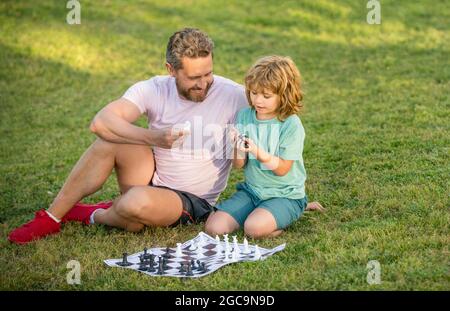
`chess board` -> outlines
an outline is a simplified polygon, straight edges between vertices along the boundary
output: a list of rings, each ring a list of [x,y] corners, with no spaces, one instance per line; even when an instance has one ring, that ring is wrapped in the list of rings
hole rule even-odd
[[[163,273],[159,275],[157,267],[154,272],[149,272],[148,269],[143,270],[139,270],[141,260],[140,256],[144,254],[144,251],[138,252],[131,255],[127,256],[128,266],[120,266],[124,258],[110,259],[104,260],[105,264],[111,267],[117,267],[129,269],[141,272],[151,276],[164,276],[188,278],[196,278],[205,276],[228,264],[239,262],[263,260],[277,252],[283,250],[286,244],[280,245],[272,249],[267,249],[258,247],[260,256],[255,256],[256,245],[248,245],[247,249],[243,243],[237,243],[239,250],[238,255],[233,259],[230,252],[230,257],[225,258],[225,250],[226,244],[222,239],[220,242],[201,231],[196,237],[181,244],[182,253],[179,257],[176,253],[176,248],[159,247],[147,249],[147,252],[155,256],[155,262],[158,263],[158,257],[166,256],[166,266]],[[181,263],[186,265],[194,260],[195,266],[192,266],[192,275],[186,275],[186,271],[180,271]],[[199,249],[191,250],[193,244],[197,248],[200,243]],[[235,243],[229,243],[233,249]],[[199,268],[203,263],[204,269]],[[243,253],[246,248],[248,253]],[[217,247],[219,243],[222,245]]]

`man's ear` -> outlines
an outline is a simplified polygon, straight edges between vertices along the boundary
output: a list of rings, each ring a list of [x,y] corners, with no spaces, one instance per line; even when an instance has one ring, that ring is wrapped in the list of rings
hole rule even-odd
[[[172,65],[166,62],[165,65],[167,70],[170,76],[171,75],[173,77],[175,77],[175,74],[176,72]]]

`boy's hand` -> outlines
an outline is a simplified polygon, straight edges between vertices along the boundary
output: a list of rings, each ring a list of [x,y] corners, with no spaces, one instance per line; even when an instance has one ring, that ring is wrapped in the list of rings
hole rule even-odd
[[[324,207],[318,202],[314,201],[316,202],[312,202],[308,203],[306,208],[305,211],[315,211],[324,212],[326,211]]]
[[[238,137],[237,146],[238,150],[242,152],[248,153],[249,152],[253,154],[257,153],[258,147],[251,139],[244,135],[242,135]]]

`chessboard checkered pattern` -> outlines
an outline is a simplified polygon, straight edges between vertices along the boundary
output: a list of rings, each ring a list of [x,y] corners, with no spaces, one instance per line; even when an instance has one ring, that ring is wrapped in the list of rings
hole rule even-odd
[[[222,251],[219,253],[217,250],[218,244],[217,240],[201,231],[197,236],[192,239],[185,242],[181,245],[182,252],[182,256],[176,256],[176,248],[159,247],[147,249],[147,252],[155,255],[155,262],[158,263],[158,258],[166,254],[167,262],[167,267],[162,274],[158,274],[158,265],[156,265],[154,272],[144,271],[138,270],[140,264],[140,260],[139,256],[144,254],[144,251],[138,252],[128,256],[127,259],[132,265],[121,267],[118,263],[122,262],[122,258],[104,260],[105,264],[112,267],[119,267],[138,271],[151,276],[192,277],[195,278],[207,275],[228,264],[246,261],[250,261],[263,260],[277,252],[282,251],[285,247],[285,243],[272,249],[267,249],[259,247],[261,258],[255,259],[255,245],[248,245],[249,253],[244,255],[244,244],[238,242],[239,252],[239,256],[234,260],[231,259],[231,253],[228,259],[225,258],[225,243],[222,239],[220,242]],[[205,264],[206,272],[196,268],[192,269],[192,276],[187,276],[185,272],[180,272],[181,263],[189,263],[193,260],[196,265],[198,261]],[[201,250],[190,250],[192,244],[198,246],[200,242],[201,246]],[[232,248],[235,245],[231,242],[230,244]]]

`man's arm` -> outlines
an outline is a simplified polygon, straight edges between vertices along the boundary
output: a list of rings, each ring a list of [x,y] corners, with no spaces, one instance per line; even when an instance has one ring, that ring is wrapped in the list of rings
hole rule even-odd
[[[175,131],[171,129],[157,130],[150,130],[131,124],[139,118],[141,114],[138,108],[131,102],[124,98],[121,98],[110,103],[97,113],[90,125],[90,130],[99,137],[107,141],[115,143],[132,144],[156,146],[164,148],[171,148],[176,140],[183,136],[183,132]]]

